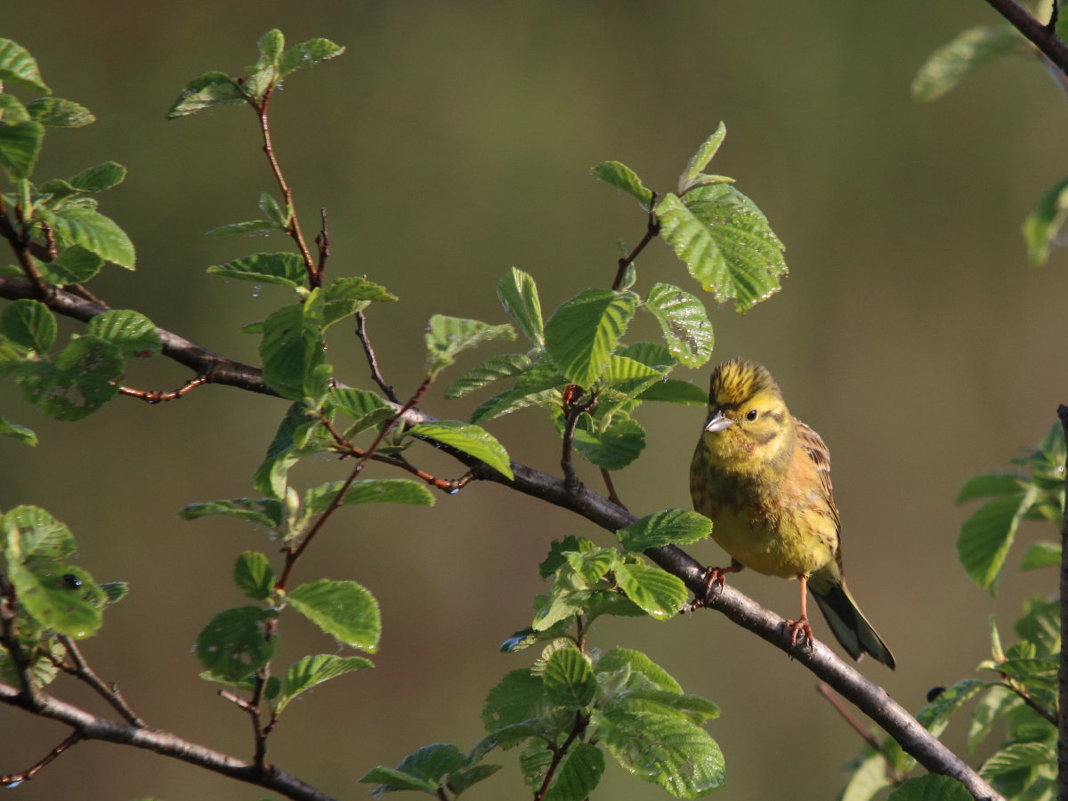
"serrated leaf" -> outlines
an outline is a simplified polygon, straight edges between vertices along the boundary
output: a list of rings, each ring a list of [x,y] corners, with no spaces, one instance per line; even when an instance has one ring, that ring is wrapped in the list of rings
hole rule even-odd
[[[108,161],[89,168],[68,179],[69,183],[81,192],[88,193],[95,193],[107,190],[119,184],[125,179],[127,171],[125,167],[113,161]]]
[[[212,265],[207,268],[207,273],[238,280],[277,284],[294,289],[303,288],[308,276],[303,260],[298,254],[283,252],[254,254],[220,265]]]
[[[598,432],[585,429],[580,426],[574,431],[574,445],[577,452],[588,461],[597,466],[607,470],[620,470],[636,460],[645,447],[645,430],[635,419],[627,417],[622,417],[614,420],[604,431]]]
[[[328,395],[329,406],[333,411],[345,414],[354,421],[346,433],[352,435],[391,418],[394,414],[393,409],[376,393],[354,388],[335,388]]]
[[[78,245],[74,245],[67,248],[55,259],[49,262],[38,262],[37,267],[43,279],[49,283],[61,286],[82,283],[94,277],[102,268],[104,261],[100,256]]]
[[[12,438],[24,444],[32,447],[37,445],[38,441],[36,434],[30,429],[12,421],[0,413],[0,436],[4,436]]]
[[[277,612],[252,606],[246,606],[223,611],[217,614],[199,634],[196,643],[196,654],[202,665],[213,674],[232,681],[242,679],[264,666],[273,656],[275,639],[265,637],[268,621],[277,616]]]
[[[411,434],[428,438],[446,444],[480,460],[499,472],[510,480],[514,478],[507,451],[493,435],[476,425],[455,421],[436,421],[431,423],[423,423],[413,426],[408,430]]]
[[[743,312],[780,290],[779,277],[788,271],[782,255],[784,247],[757,206],[747,197],[730,186],[715,184],[696,188],[687,193],[684,200],[673,194],[668,194],[657,204],[656,212],[661,222],[661,235],[686,264],[691,275],[719,302],[734,300],[737,311]]]
[[[928,774],[923,776],[910,778],[898,787],[887,797],[886,801],[972,801],[973,797],[960,782],[947,776]]]
[[[675,616],[687,601],[688,595],[686,588],[680,579],[658,568],[643,565],[628,564],[618,566],[615,572],[616,580],[620,587],[629,598],[656,620],[666,620]]]
[[[53,314],[46,305],[38,301],[29,299],[20,299],[11,303],[0,312],[0,335],[21,348],[41,354],[46,354],[54,342],[57,334],[57,324]]]
[[[947,93],[959,83],[963,77],[980,66],[1009,54],[1026,52],[1025,43],[1012,27],[1005,25],[985,27],[973,27],[962,32],[949,42],[933,52],[919,70],[912,83],[911,91],[913,99],[919,101],[932,101]]]
[[[114,344],[127,359],[132,356],[143,357],[156,355],[161,351],[162,343],[157,329],[150,319],[135,311],[129,310],[110,310],[90,319],[87,328],[87,333]]]
[[[255,551],[245,551],[236,559],[233,570],[233,578],[236,585],[247,597],[257,600],[265,600],[270,597],[275,579],[274,571],[265,555]]]
[[[272,440],[267,449],[264,460],[254,473],[252,483],[256,491],[275,499],[282,499],[286,493],[288,471],[300,457],[319,449],[313,436],[319,424],[318,418],[308,416],[302,403],[294,403],[289,408],[280,423]]]
[[[42,627],[79,640],[93,635],[102,623],[101,611],[106,602],[106,595],[92,580],[87,572],[78,567],[49,560],[24,564],[9,561],[7,567],[8,577],[22,607]]]
[[[453,797],[457,796],[475,784],[488,778],[499,770],[502,766],[494,764],[475,764],[454,771],[449,774],[446,787],[453,792]]]
[[[278,68],[279,77],[282,78],[298,69],[313,66],[325,60],[331,59],[344,53],[346,49],[325,38],[313,38],[297,44],[285,50],[280,57]]]
[[[123,599],[129,592],[129,583],[122,581],[113,581],[109,582],[100,582],[99,587],[105,593],[107,604],[111,605],[116,603]]]
[[[42,145],[45,129],[43,125],[34,120],[15,124],[0,125],[0,165],[10,180],[15,181],[27,178],[31,176]]]
[[[644,401],[654,401],[703,406],[707,404],[707,391],[687,381],[676,379],[667,379],[655,383],[638,395],[638,399]]]
[[[626,769],[640,778],[657,784],[678,798],[694,798],[721,787],[725,778],[723,756],[718,746],[706,732],[681,716],[632,711],[615,706],[592,715],[591,727],[617,761]]]
[[[616,648],[608,652],[598,661],[596,668],[598,672],[611,671],[617,671],[625,668],[641,674],[654,685],[663,690],[674,693],[683,693],[682,686],[669,673],[643,653],[632,649]]]
[[[13,95],[0,92],[0,120],[9,125],[25,122],[30,120],[30,116],[24,104],[22,103]]]
[[[1040,495],[1035,485],[1028,485],[1023,493],[996,498],[984,504],[962,524],[957,542],[958,557],[966,572],[978,586],[984,589],[992,589],[1025,513]]]
[[[952,715],[987,687],[989,683],[971,679],[966,679],[956,683],[939,694],[937,698],[917,713],[917,720],[937,737],[944,729]]]
[[[17,86],[50,95],[52,91],[43,81],[36,61],[26,49],[10,39],[0,38],[0,83],[8,82]]]
[[[1005,687],[994,686],[989,689],[977,703],[972,714],[972,719],[969,727],[966,750],[970,754],[990,733],[996,724],[1002,720],[1011,710],[1020,706],[1023,702],[1020,697]]]
[[[451,384],[444,394],[447,399],[456,399],[496,381],[517,376],[529,369],[533,363],[530,357],[524,354],[504,354],[489,358],[465,373],[458,379]]]
[[[628,705],[640,702],[655,704],[668,711],[684,713],[695,725],[699,725],[705,721],[718,718],[721,712],[720,708],[713,702],[700,696],[684,693],[676,693],[661,689],[645,688],[637,688],[624,690],[623,697]]]
[[[469,419],[473,423],[484,423],[529,406],[551,404],[559,401],[559,391],[555,389],[536,391],[525,389],[515,389],[492,397],[478,406]]]
[[[465,768],[466,758],[457,747],[450,744],[436,743],[421,748],[404,758],[396,769],[389,769],[378,766],[357,781],[364,783],[378,783],[382,785],[372,790],[372,794],[380,795],[386,792],[406,789],[423,791],[437,796],[438,786],[443,784],[450,773]]]
[[[1061,564],[1062,548],[1060,543],[1042,540],[1031,544],[1025,554],[1021,563],[1021,569],[1028,570],[1046,567],[1054,567]]]
[[[1048,260],[1051,248],[1055,244],[1068,216],[1068,178],[1057,183],[1043,194],[1035,208],[1023,223],[1022,232],[1027,248],[1028,260],[1032,266],[1040,266]]]
[[[669,351],[678,362],[688,367],[696,368],[705,364],[711,355],[714,345],[713,330],[704,306],[698,298],[671,284],[657,283],[651,288],[644,305],[658,321]]]
[[[589,659],[576,648],[556,650],[549,658],[542,677],[547,698],[551,704],[573,708],[582,708],[590,704],[597,690],[597,686]]]
[[[978,498],[1015,494],[1019,494],[1024,488],[1026,482],[1019,474],[1011,473],[1000,473],[996,474],[983,474],[974,476],[968,479],[961,488],[956,499],[958,504]]]
[[[544,684],[541,677],[533,675],[529,668],[522,668],[508,672],[489,693],[482,711],[482,721],[487,731],[491,732],[522,723],[540,717],[547,707]]]
[[[299,695],[326,681],[348,673],[373,667],[373,663],[368,659],[360,657],[342,657],[331,654],[307,655],[291,666],[288,670],[283,683],[281,693],[274,705],[276,714],[280,714],[291,701]]]
[[[606,384],[618,384],[653,379],[658,380],[664,377],[662,372],[646,365],[639,361],[621,355],[611,355],[607,367],[603,375],[603,379]]]
[[[276,500],[264,498],[258,499],[237,498],[196,503],[185,505],[178,513],[179,517],[186,520],[194,520],[203,517],[218,515],[235,518],[274,529],[281,525],[281,504]]]
[[[277,230],[277,225],[272,221],[259,219],[227,224],[210,229],[204,232],[204,235],[215,238],[230,236],[246,235],[261,232],[268,232]]]
[[[593,167],[590,173],[599,179],[637,199],[644,208],[648,208],[652,204],[653,198],[653,192],[646,187],[636,173],[624,164],[616,161],[605,161]]]
[[[1027,743],[1013,743],[1001,749],[985,761],[980,769],[980,775],[987,780],[1021,769],[1043,765],[1056,765],[1055,747],[1051,743],[1029,742]]]
[[[26,104],[26,108],[31,118],[47,127],[66,128],[84,127],[95,122],[95,117],[89,109],[73,101],[55,97],[35,98]]]
[[[544,345],[544,325],[537,288],[532,275],[513,267],[499,280],[496,290],[498,298],[508,314],[513,318],[522,333],[538,348]]]
[[[294,400],[302,399],[305,394],[305,389],[315,369],[325,361],[324,343],[321,328],[321,319],[316,313],[322,308],[310,302],[284,305],[268,316],[264,323],[264,331],[259,350],[263,365],[263,377],[265,382],[282,397]]]
[[[289,219],[273,195],[268,192],[261,192],[258,202],[258,206],[268,220],[273,223],[278,227],[283,229],[288,225]]]
[[[55,560],[64,559],[74,554],[76,549],[74,538],[68,527],[42,508],[30,505],[20,505],[11,509],[0,518],[0,529],[4,534],[4,539],[0,543],[9,562],[24,562],[34,560]]]
[[[713,525],[707,517],[692,511],[680,509],[666,509],[643,517],[634,523],[616,532],[625,550],[639,552],[652,547],[657,547],[670,544],[683,545],[699,541],[710,534]]]
[[[346,492],[342,505],[348,506],[369,503],[394,503],[424,506],[434,506],[435,499],[426,486],[407,479],[366,479],[353,482]],[[325,483],[307,491],[304,503],[306,510],[314,514],[321,514],[329,507],[345,482],[339,480]]]
[[[172,119],[193,114],[223,105],[243,104],[249,101],[240,87],[228,74],[218,71],[210,71],[188,82],[183,92],[167,112],[165,117]]]
[[[492,325],[476,320],[434,315],[430,319],[425,337],[427,352],[427,373],[433,376],[453,363],[458,354],[485,341],[500,339],[515,340],[515,332],[511,325]]]
[[[700,175],[715,155],[726,136],[726,125],[721,121],[716,130],[710,137],[706,139],[690,159],[685,170],[681,175],[678,182],[678,191],[681,196],[698,181]]]
[[[633,316],[638,303],[638,297],[632,293],[601,289],[589,289],[560,305],[546,325],[546,349],[552,360],[569,381],[583,387],[590,387],[602,376],[619,341]]]
[[[604,756],[601,750],[595,746],[585,742],[577,742],[571,747],[559,764],[555,775],[544,797],[545,801],[584,801],[598,785],[605,768]]]
[[[117,394],[124,361],[117,347],[96,337],[87,335],[73,340],[59,353],[54,362],[34,362],[21,364],[17,378],[28,401],[44,414],[59,420],[73,421],[81,419],[95,411]]]
[[[387,768],[383,766],[376,766],[359,778],[357,782],[376,784],[380,785],[370,792],[374,795],[379,796],[389,792],[401,791],[406,790],[423,792],[436,797],[438,788],[436,783],[412,776],[399,770]]]
[[[128,269],[134,269],[136,259],[135,248],[127,235],[114,221],[91,208],[68,205],[44,215],[54,229],[58,240],[62,246],[79,245],[106,260]]]
[[[381,630],[379,607],[373,595],[365,588],[353,581],[337,581],[321,579],[297,587],[288,594],[288,600],[292,606],[326,633],[352,647],[371,653],[376,653]]]

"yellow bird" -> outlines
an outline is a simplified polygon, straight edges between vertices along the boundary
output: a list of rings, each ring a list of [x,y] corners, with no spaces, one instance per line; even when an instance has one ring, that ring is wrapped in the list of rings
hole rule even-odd
[[[711,375],[708,416],[691,462],[690,485],[694,509],[713,520],[712,538],[733,558],[730,568],[710,568],[707,578],[709,590],[727,574],[748,567],[763,574],[799,579],[801,587],[801,615],[789,623],[791,645],[796,645],[803,632],[811,644],[812,634],[807,615],[807,588],[811,590],[839,643],[855,659],[866,653],[893,670],[896,661],[886,644],[860,611],[846,585],[842,569],[839,515],[832,498],[829,451],[817,433],[790,414],[777,384],[765,366],[743,359],[733,359],[718,366]]]

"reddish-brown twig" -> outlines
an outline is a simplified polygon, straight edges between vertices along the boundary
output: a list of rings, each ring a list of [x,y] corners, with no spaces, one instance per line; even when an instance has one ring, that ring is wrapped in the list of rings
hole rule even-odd
[[[140,390],[125,386],[120,386],[118,390],[119,394],[136,398],[151,404],[156,404],[181,398],[197,387],[207,383],[207,379],[201,375],[186,381],[182,387],[172,391],[150,390]]]
[[[50,763],[69,748],[84,739],[79,732],[75,731],[64,740],[53,748],[40,760],[28,769],[18,773],[0,776],[0,786],[14,788],[33,778]]]

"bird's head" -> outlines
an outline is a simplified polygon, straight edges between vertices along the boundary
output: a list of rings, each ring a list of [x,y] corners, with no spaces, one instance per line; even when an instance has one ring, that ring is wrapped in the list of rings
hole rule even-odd
[[[720,459],[744,469],[746,462],[765,463],[792,450],[795,428],[777,383],[766,368],[756,362],[735,358],[719,365],[711,375],[708,414],[703,431],[705,445]]]

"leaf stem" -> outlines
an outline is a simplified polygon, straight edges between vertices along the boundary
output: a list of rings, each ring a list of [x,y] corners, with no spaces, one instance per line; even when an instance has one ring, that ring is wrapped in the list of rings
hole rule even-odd
[[[619,259],[617,265],[617,272],[611,288],[617,291],[621,288],[628,268],[649,243],[660,233],[660,223],[654,211],[656,204],[657,194],[653,191],[648,212],[647,225],[646,231],[642,239],[632,250],[629,254]]]

